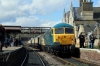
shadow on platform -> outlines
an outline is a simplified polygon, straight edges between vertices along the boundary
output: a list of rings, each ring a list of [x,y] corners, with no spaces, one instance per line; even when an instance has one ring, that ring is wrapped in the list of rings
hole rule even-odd
[[[80,58],[80,48],[75,48],[74,52],[72,53],[72,57]]]

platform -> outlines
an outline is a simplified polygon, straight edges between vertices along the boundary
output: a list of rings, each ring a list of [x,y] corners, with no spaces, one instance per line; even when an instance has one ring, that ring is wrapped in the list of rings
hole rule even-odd
[[[8,48],[3,47],[3,52],[0,52],[0,55],[3,54],[16,51],[17,50],[23,47],[6,47]]]
[[[0,66],[12,66],[10,65],[15,66],[11,64],[14,64],[18,59],[19,61],[19,57],[23,55],[24,53],[25,55],[25,48],[24,50],[23,46],[19,46],[21,47],[6,47],[8,48],[3,47],[3,52],[0,52]]]
[[[100,65],[100,49],[96,49],[84,48],[80,48],[80,58],[86,60],[91,61],[95,63]]]

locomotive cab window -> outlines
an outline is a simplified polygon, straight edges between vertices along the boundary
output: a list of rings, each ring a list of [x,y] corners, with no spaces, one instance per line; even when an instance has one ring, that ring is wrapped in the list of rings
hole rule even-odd
[[[64,34],[64,28],[55,28],[55,34]]]
[[[53,34],[53,30],[52,28],[51,34]]]
[[[66,34],[69,33],[73,34],[74,32],[73,28],[65,28],[65,32]]]

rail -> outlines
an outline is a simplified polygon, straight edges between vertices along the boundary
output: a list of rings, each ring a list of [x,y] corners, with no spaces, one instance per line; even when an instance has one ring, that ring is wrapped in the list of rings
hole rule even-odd
[[[37,54],[34,50],[34,52],[39,58],[42,64],[42,66],[46,66],[44,62],[40,56],[41,55]]]
[[[28,55],[27,49],[26,51],[26,55],[22,62],[20,66],[23,66],[25,62]]]

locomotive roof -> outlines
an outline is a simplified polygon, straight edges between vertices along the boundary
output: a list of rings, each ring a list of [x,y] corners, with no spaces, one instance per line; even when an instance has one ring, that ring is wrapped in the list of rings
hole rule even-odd
[[[74,27],[69,24],[65,23],[59,23],[54,26],[53,27],[53,28],[57,28],[66,27],[72,28]]]

